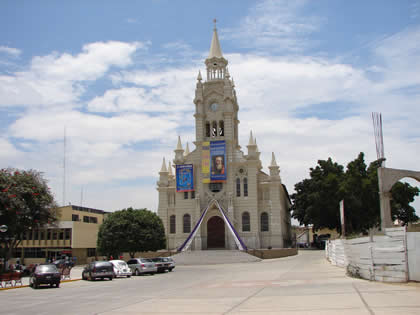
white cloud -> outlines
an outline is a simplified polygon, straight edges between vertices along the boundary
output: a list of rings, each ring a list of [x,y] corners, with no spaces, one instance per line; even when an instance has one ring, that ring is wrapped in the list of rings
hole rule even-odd
[[[4,46],[0,46],[0,53],[4,53],[9,55],[13,57],[17,57],[21,54],[21,50],[20,49]]]
[[[306,36],[318,29],[321,22],[320,18],[313,16],[308,16],[302,17],[299,13],[307,1],[303,0],[293,1],[279,0],[266,0],[256,4],[250,11],[248,15],[239,21],[236,28],[223,29],[221,33],[223,39],[229,39],[238,40],[243,47],[251,47],[258,50],[263,50],[269,47],[272,50],[278,50],[298,52],[302,50],[312,42]]]
[[[67,103],[77,101],[83,93],[85,89],[83,85],[84,81],[94,81],[104,76],[107,71],[113,66],[122,68],[131,64],[134,52],[139,49],[144,48],[144,44],[137,42],[129,43],[111,41],[107,42],[98,42],[84,45],[80,54],[74,56],[66,53],[61,54],[55,53],[45,56],[33,57],[29,70],[17,72],[12,75],[0,77],[0,106],[26,105],[36,105],[49,106],[53,104]]]

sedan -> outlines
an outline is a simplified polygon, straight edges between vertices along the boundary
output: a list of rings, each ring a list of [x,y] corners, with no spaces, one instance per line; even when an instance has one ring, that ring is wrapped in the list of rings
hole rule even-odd
[[[123,277],[123,276],[128,278],[131,277],[132,273],[132,272],[126,262],[121,260],[110,260],[109,262],[113,264],[114,276],[115,277]]]
[[[107,261],[95,261],[86,266],[82,272],[82,279],[85,280],[90,280],[103,279],[107,278],[112,281],[113,277],[114,277],[113,264]]]
[[[151,259],[141,258],[133,258],[135,259],[130,259],[127,263],[130,268],[132,271],[136,276],[145,274],[149,274],[153,275],[157,272],[157,268],[155,264]]]
[[[165,272],[167,269],[170,273],[175,267],[175,264],[172,258],[170,257],[156,257],[158,258],[153,258],[152,261],[154,261],[156,265],[158,274],[159,273],[162,272]]]
[[[34,271],[30,276],[29,283],[29,285],[35,289],[36,289],[42,284],[48,284],[51,286],[55,285],[58,288],[60,285],[61,274],[57,268],[54,264],[43,264],[36,266],[36,267]]]

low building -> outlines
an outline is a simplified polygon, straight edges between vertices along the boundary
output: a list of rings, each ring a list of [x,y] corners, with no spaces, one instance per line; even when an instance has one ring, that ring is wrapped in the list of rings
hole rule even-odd
[[[30,230],[23,238],[22,242],[15,251],[14,255],[15,259],[20,257],[21,262],[27,265],[33,263],[39,263],[65,256],[70,257],[75,260],[76,264],[83,264],[87,262],[87,258],[97,256],[96,252],[97,236],[100,224],[102,223],[107,213],[106,211],[73,205],[60,207],[58,213],[58,220],[54,226],[47,226],[37,229]]]

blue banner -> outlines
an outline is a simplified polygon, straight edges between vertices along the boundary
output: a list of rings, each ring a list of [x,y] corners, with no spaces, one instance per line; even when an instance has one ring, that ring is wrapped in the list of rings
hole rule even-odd
[[[194,187],[193,182],[194,184],[193,175],[193,165],[191,164],[186,164],[184,165],[176,165],[176,188],[177,192],[193,191]]]
[[[227,177],[226,158],[226,145],[224,139],[219,141],[211,141],[210,144],[210,182],[217,182],[226,181]]]

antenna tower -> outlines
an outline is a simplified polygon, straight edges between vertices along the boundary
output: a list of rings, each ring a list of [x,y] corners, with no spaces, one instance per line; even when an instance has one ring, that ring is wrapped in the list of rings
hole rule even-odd
[[[382,117],[381,113],[372,113],[372,118],[374,130],[374,134],[376,147],[377,158],[378,160],[382,159],[381,166],[381,167],[385,167],[384,145],[383,142],[382,121]]]
[[[64,131],[63,148],[63,206],[65,206],[66,198],[66,127],[64,127]]]

